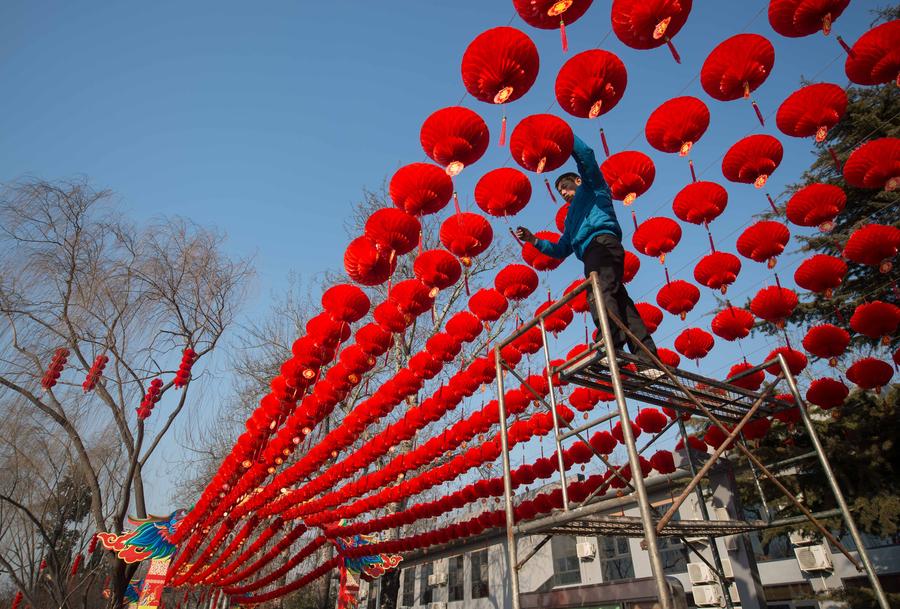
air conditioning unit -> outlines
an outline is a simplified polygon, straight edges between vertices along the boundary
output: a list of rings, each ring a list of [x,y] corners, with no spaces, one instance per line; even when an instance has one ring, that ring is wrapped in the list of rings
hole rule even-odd
[[[801,530],[789,533],[789,541],[795,546],[801,546],[813,544],[818,541],[818,538],[810,532]]]
[[[576,545],[576,552],[579,559],[587,561],[593,560],[596,554],[596,549],[593,543],[589,542],[581,542]]]
[[[428,585],[433,587],[442,585],[446,584],[447,580],[447,576],[446,572],[442,572],[438,571],[440,572],[433,573],[428,576]]]
[[[713,606],[721,606],[725,603],[720,589],[717,585],[702,585],[698,586],[692,586],[692,592],[695,604],[700,607]]]
[[[700,562],[698,563],[689,563],[687,566],[688,577],[692,585],[704,584],[710,582],[715,582],[717,578],[714,572],[704,563]]]
[[[830,553],[826,545],[816,545],[797,547],[793,549],[801,570],[805,572],[828,570],[832,569],[832,562]]]
[[[736,583],[730,583],[728,587],[728,592],[733,604],[736,609],[740,609],[740,598],[737,587]],[[723,601],[724,603],[724,596]]]
[[[428,605],[429,609],[447,609],[447,603],[445,602],[433,602]]]

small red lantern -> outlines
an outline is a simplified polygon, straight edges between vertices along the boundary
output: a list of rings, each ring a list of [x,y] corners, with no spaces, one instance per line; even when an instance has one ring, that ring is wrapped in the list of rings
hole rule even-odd
[[[472,342],[482,332],[483,328],[482,322],[474,315],[467,311],[459,311],[448,320],[445,326],[445,331],[463,342]]]
[[[730,306],[716,314],[711,323],[711,328],[714,334],[719,337],[729,341],[733,341],[748,336],[754,324],[754,316],[748,311],[742,308]]]
[[[773,136],[764,134],[758,134],[743,138],[733,145],[726,153],[722,161],[722,171],[727,180],[734,182],[752,184],[758,189],[763,187],[771,175],[779,165],[783,157],[783,148],[780,142]]]
[[[714,345],[714,340],[712,335],[705,331],[699,328],[687,328],[676,337],[674,344],[676,350],[682,355],[690,359],[699,360],[707,355]]]
[[[567,203],[559,207],[556,213],[555,218],[555,224],[557,229],[562,233],[565,229],[565,221],[571,204]]]
[[[633,280],[640,268],[640,260],[636,255],[625,249],[624,258],[624,267],[622,280],[623,284],[627,284],[632,280]]]
[[[666,44],[676,62],[680,63],[680,57],[671,41],[685,24],[692,7],[692,0],[614,0],[612,4],[611,19],[613,30],[618,38],[629,47],[637,49],[652,49]]]
[[[866,390],[875,389],[879,394],[881,388],[890,383],[894,371],[891,365],[884,361],[877,358],[868,357],[859,360],[852,365],[846,372],[847,378],[859,387]]]
[[[560,266],[564,260],[555,258],[542,254],[535,246],[530,243],[524,243],[522,250],[522,258],[531,267],[538,271],[547,271],[552,270]],[[558,242],[561,234],[550,231],[538,231],[535,235],[536,238],[546,240],[554,243]]]
[[[900,244],[900,229],[889,225],[869,224],[858,229],[853,232],[845,245],[843,253],[844,257],[856,263],[878,267],[882,273],[889,273],[893,267],[892,258],[897,255]]]
[[[829,365],[833,367],[837,365],[837,358],[844,353],[850,341],[849,333],[845,330],[831,324],[820,324],[809,329],[802,342],[804,349],[812,355],[829,360]]]
[[[640,224],[633,234],[632,243],[639,252],[648,256],[659,257],[661,263],[665,262],[665,256],[675,248],[679,242],[682,234],[680,226],[672,219],[664,217],[654,217],[646,220]]]
[[[660,360],[663,364],[672,368],[676,368],[680,365],[681,357],[675,352],[669,349],[658,347],[657,350],[657,354]]]
[[[786,205],[786,213],[788,220],[797,225],[806,227],[819,226],[824,233],[833,229],[835,217],[844,209],[847,199],[846,194],[842,188],[833,184],[813,183],[795,192]]]
[[[801,263],[795,272],[794,279],[798,286],[816,293],[824,293],[827,298],[831,297],[833,289],[840,285],[847,271],[847,266],[840,258],[822,254],[817,254]]]
[[[772,221],[761,221],[753,224],[743,231],[736,243],[737,250],[743,256],[758,262],[767,262],[769,268],[774,268],[777,256],[782,253],[790,237],[790,231],[783,223]]]
[[[862,35],[853,46],[849,53],[845,65],[845,71],[849,79],[856,84],[865,85],[877,85],[886,83],[894,80],[900,87],[900,54],[897,49],[897,41],[900,37],[900,20],[894,20],[877,26]]]
[[[536,290],[539,280],[537,275],[534,270],[527,266],[519,264],[510,264],[505,267],[496,275],[494,283],[497,290],[505,297],[511,300],[522,300],[527,298]]]
[[[464,167],[472,164],[482,157],[489,144],[489,131],[483,119],[473,111],[456,105],[436,111],[425,120],[420,131],[420,142],[427,156],[444,167],[448,175],[453,176],[458,175]]]
[[[568,306],[563,306],[544,318],[545,329],[550,332],[556,334],[564,330],[573,320],[573,310]],[[555,303],[552,301],[546,301],[535,310],[534,316],[536,317],[540,315]]]
[[[765,374],[763,370],[758,370],[739,378],[734,378],[738,375],[754,367],[749,362],[741,362],[731,367],[726,382],[733,385],[752,391],[757,391],[760,387],[765,379]]]
[[[527,176],[515,168],[498,168],[487,173],[478,182],[475,187],[474,196],[476,203],[484,212],[496,217],[512,216],[523,210],[530,200],[532,193],[532,186]]]
[[[676,470],[674,462],[674,457],[671,451],[665,450],[659,450],[651,456],[650,461],[653,468],[659,473],[663,475],[674,473]]]
[[[824,410],[828,410],[842,405],[849,394],[849,390],[843,382],[831,378],[825,377],[815,379],[810,385],[806,393],[806,400]]]
[[[396,207],[412,215],[425,215],[434,213],[444,208],[449,202],[453,193],[453,186],[452,179],[439,167],[426,163],[413,163],[400,168],[393,176],[389,185],[389,196]]]
[[[827,36],[830,32],[833,21],[838,19],[851,0],[772,0],[769,5],[768,14],[769,22],[775,31],[785,37],[803,37],[821,31]]]
[[[656,300],[658,305],[671,314],[680,316],[683,321],[686,317],[686,314],[695,306],[700,297],[700,292],[698,288],[692,284],[682,280],[676,280],[668,283],[659,290]]]
[[[668,422],[667,418],[660,410],[653,408],[642,408],[635,418],[635,422],[645,433],[655,434],[661,432],[666,426]]]
[[[556,77],[555,92],[558,103],[567,113],[580,118],[595,118],[609,111],[621,100],[627,86],[627,71],[619,57],[612,53],[601,49],[592,49],[575,55],[564,64]]]
[[[568,302],[573,311],[583,313],[587,313],[590,309],[587,299],[587,292],[592,288],[588,287],[588,290],[582,291],[580,294]],[[577,279],[568,286],[564,292],[564,295],[568,295],[583,283],[582,279]]]
[[[535,114],[525,118],[516,125],[510,137],[510,153],[517,164],[529,171],[540,173],[557,169],[563,165],[571,155],[574,143],[574,138],[571,128],[560,118],[550,114]]]
[[[643,194],[651,187],[655,177],[655,166],[650,158],[643,153],[636,151],[624,151],[612,155],[601,164],[600,168],[615,200],[622,200],[625,205],[631,205],[637,197]]]
[[[779,130],[792,137],[807,137],[815,135],[816,143],[826,140],[828,130],[838,123],[846,111],[847,97],[843,89],[837,85],[828,83],[819,83],[803,87],[790,95],[780,106],[776,115],[776,124]]]
[[[727,191],[720,185],[714,182],[700,181],[689,184],[678,193],[673,202],[673,211],[679,219],[694,224],[707,224],[719,216],[724,210],[728,201]]]
[[[778,286],[771,286],[760,289],[751,301],[750,306],[751,312],[758,317],[774,324],[779,328],[783,328],[785,321],[793,312],[799,302],[796,293],[792,290]]]
[[[663,314],[661,310],[655,306],[648,303],[640,302],[634,304],[648,332],[654,333],[658,328],[663,319]]]
[[[708,107],[700,99],[690,96],[672,98],[655,109],[648,119],[645,128],[645,135],[647,140],[655,149],[669,153],[679,152],[679,156],[687,156],[693,146],[707,130],[710,120],[710,113]]]
[[[900,138],[886,137],[868,141],[852,152],[844,165],[843,170],[844,177],[847,183],[857,188],[876,189],[883,189],[889,192],[896,190],[900,185]]]
[[[495,27],[480,34],[469,44],[462,58],[461,69],[463,83],[467,91],[478,100],[489,103],[502,104],[518,99],[527,93],[536,80],[540,63],[537,49],[532,40],[520,30],[510,27]]]
[[[896,333],[900,322],[900,308],[893,304],[881,301],[875,301],[857,306],[850,320],[850,327],[857,332],[875,340],[882,339],[886,345],[890,343],[890,337]]]
[[[694,268],[694,278],[699,283],[711,289],[720,290],[722,294],[726,293],[727,287],[735,281],[741,269],[741,263],[738,257],[730,253],[717,251],[703,257]]]
[[[427,286],[417,279],[410,279],[399,282],[391,288],[388,298],[390,302],[394,303],[398,310],[403,314],[413,317],[417,317],[430,309],[434,303],[434,297],[431,290]]]

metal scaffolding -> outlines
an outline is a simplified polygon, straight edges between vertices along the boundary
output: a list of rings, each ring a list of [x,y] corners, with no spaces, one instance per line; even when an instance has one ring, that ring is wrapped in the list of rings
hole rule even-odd
[[[494,347],[500,424],[507,541],[512,609],[520,609],[519,569],[554,535],[609,535],[643,537],[662,609],[673,609],[657,542],[658,536],[678,536],[718,575],[727,608],[733,607],[715,537],[786,525],[786,521],[774,522],[731,520],[710,520],[699,483],[728,448],[734,447],[746,457],[755,473],[767,479],[804,515],[799,520],[807,520],[859,570],[866,572],[881,607],[888,609],[887,600],[846,502],[836,480],[786,360],[780,353],[776,358],[742,372],[734,379],[773,367],[779,371],[774,380],[757,392],[664,365],[614,314],[606,310],[596,273]],[[642,475],[625,476],[587,442],[585,431],[613,418],[619,418],[631,473],[640,473],[640,452],[636,446],[627,405],[628,399],[641,403],[661,405],[704,418],[724,432],[725,441],[697,468],[686,444],[690,475],[686,485],[664,514],[657,513],[650,503]],[[856,548],[858,559],[820,522],[821,514],[813,514],[740,439],[742,428],[755,417],[767,417],[796,405],[776,398],[773,390],[785,380],[800,412],[800,416]],[[551,411],[563,508],[547,516],[520,523],[515,519],[504,383],[506,373],[513,376]],[[640,517],[599,515],[607,508],[609,499],[594,492],[576,506],[570,501],[561,444],[571,438],[584,442],[637,499]],[[552,366],[545,321],[548,317],[585,291],[599,321],[601,339],[561,365]],[[577,427],[558,417],[553,378],[557,377],[565,381],[614,393],[618,411]],[[500,350],[536,326],[541,332],[549,391],[546,400],[504,361]],[[690,494],[698,496],[702,520],[671,520]],[[615,324],[642,351],[639,355],[617,352],[613,346],[611,324]],[[516,544],[520,537],[541,534],[546,537],[520,561]],[[714,564],[710,564],[687,539],[703,535],[709,539]],[[655,379],[641,373],[648,363],[664,374]],[[678,416],[679,429],[686,442],[686,431]],[[655,435],[651,443],[675,423]]]

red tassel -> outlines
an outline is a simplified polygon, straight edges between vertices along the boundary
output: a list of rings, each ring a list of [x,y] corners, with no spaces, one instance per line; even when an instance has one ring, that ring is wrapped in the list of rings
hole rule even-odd
[[[782,287],[780,283],[780,281],[777,272],[774,274],[776,285],[780,288]]]
[[[501,122],[501,128],[499,142],[499,147],[504,147],[506,143],[507,125],[507,117],[504,115]]]
[[[635,230],[637,230],[638,226],[638,223],[636,219],[636,215],[634,209],[632,209],[631,212],[633,222]]]
[[[464,284],[467,297],[468,296],[470,296],[470,290],[468,278],[468,274],[464,272]]]
[[[697,182],[697,179],[694,167],[693,161],[689,159],[689,165],[693,182]]]
[[[676,63],[681,64],[681,58],[679,54],[670,39],[667,36],[666,43]]]
[[[776,215],[779,213],[777,208],[773,200],[770,195],[766,192],[766,197],[773,211]]]
[[[670,282],[669,274],[668,271],[667,266],[664,266],[664,270],[666,279],[666,284],[668,285]]]
[[[854,55],[852,50],[843,39],[840,35],[835,37],[848,56],[853,57]]]
[[[609,148],[603,128],[600,128],[600,133],[601,141],[605,155],[608,157],[610,156],[610,152]]]
[[[557,202],[557,200],[554,195],[552,187],[551,187],[548,179],[544,177],[544,182],[551,199],[555,205]]]
[[[716,251],[713,240],[708,224],[707,223],[706,228],[708,235],[709,242],[711,250],[711,253],[715,253]]]
[[[566,33],[564,20],[561,17],[560,22],[560,28],[562,47],[563,52],[568,52],[568,42]]]
[[[454,191],[453,196],[455,210],[456,214],[460,214],[461,212],[457,192]]]
[[[418,245],[418,253],[422,255],[423,249],[423,245],[422,241],[423,241],[422,237],[422,233],[420,230],[419,234]]]
[[[756,102],[752,101],[751,103],[753,108],[760,123],[762,127],[763,126],[765,125],[764,119],[758,106]]]
[[[833,161],[838,172],[841,172],[842,166],[833,148],[829,146],[828,151]]]
[[[843,315],[838,307],[835,307],[834,310],[836,316],[839,322],[842,324],[846,323]]]

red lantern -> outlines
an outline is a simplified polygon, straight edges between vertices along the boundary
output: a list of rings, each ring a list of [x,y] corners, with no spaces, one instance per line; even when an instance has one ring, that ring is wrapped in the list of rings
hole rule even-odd
[[[649,156],[637,151],[624,151],[612,155],[601,164],[600,168],[615,200],[622,200],[625,205],[630,205],[639,196],[645,193],[651,186],[655,177],[655,166]]]
[[[727,39],[717,46],[706,59],[701,69],[700,79],[702,88],[712,97],[720,101],[731,101],[742,97],[746,98],[766,80],[774,64],[775,57],[773,45],[764,37],[756,34],[739,34]]]
[[[624,255],[624,267],[622,280],[623,284],[628,284],[636,275],[640,267],[640,260],[636,255],[629,251],[625,250]]]
[[[621,444],[625,444],[622,428],[622,422],[620,419],[614,426],[611,432],[613,437]],[[635,440],[641,435],[642,431],[633,420],[630,424],[633,436]]]
[[[877,26],[862,35],[852,47],[845,64],[845,71],[849,79],[856,84],[865,85],[877,85],[886,83],[894,80],[900,87],[900,53],[897,48],[897,41],[900,37],[900,20],[894,20]]]
[[[774,268],[776,261],[776,257],[782,253],[790,237],[790,231],[783,223],[772,221],[761,221],[753,224],[743,231],[736,243],[737,250],[743,256],[758,262],[767,262],[769,268]]]
[[[680,58],[671,40],[685,24],[692,7],[692,0],[614,0],[612,4],[611,19],[613,30],[618,38],[629,47],[637,49],[651,49],[667,44],[676,62],[680,63]]]
[[[786,213],[788,220],[797,225],[806,227],[817,226],[825,233],[833,229],[835,217],[844,209],[846,202],[846,194],[842,188],[833,184],[814,183],[796,191],[786,205]]]
[[[525,118],[516,125],[510,137],[510,153],[517,164],[529,171],[540,173],[557,169],[567,161],[572,152],[574,138],[571,128],[562,119],[550,114],[535,114]]]
[[[676,469],[672,452],[667,450],[659,450],[651,456],[650,461],[653,468],[659,473],[663,475],[674,473]]]
[[[849,394],[849,390],[843,382],[831,378],[825,377],[815,379],[810,385],[806,394],[806,400],[810,403],[814,404],[824,410],[831,409],[842,405]]]
[[[828,129],[837,124],[847,110],[847,96],[843,89],[835,84],[820,83],[806,86],[794,92],[781,104],[776,115],[776,124],[779,130],[792,137],[808,137],[814,135],[817,143],[826,140]]]
[[[467,311],[459,311],[446,322],[445,331],[463,342],[471,342],[480,334],[483,329],[482,322],[474,315]]]
[[[531,26],[542,29],[553,29],[560,28],[563,51],[568,51],[568,44],[565,29],[566,24],[571,25],[587,11],[593,0],[513,0],[514,7],[521,18]]]
[[[881,301],[860,304],[855,310],[850,320],[850,326],[853,330],[874,340],[883,339],[886,345],[890,343],[890,337],[897,332],[900,321],[900,308],[893,304]]]
[[[900,138],[886,137],[868,141],[852,152],[844,165],[843,170],[844,177],[847,183],[857,188],[876,189],[882,188],[890,192],[900,187]]]
[[[707,130],[710,120],[710,113],[708,107],[699,99],[689,96],[672,98],[659,106],[648,118],[645,128],[645,135],[647,140],[655,149],[669,153],[679,152],[679,156],[687,156],[693,145]]]
[[[666,254],[670,252],[676,247],[680,240],[682,232],[678,223],[667,217],[654,217],[646,220],[640,224],[633,234],[632,243],[639,252],[651,257],[659,257],[661,263],[664,262]]]
[[[429,287],[417,279],[409,279],[397,283],[389,292],[389,301],[395,304],[400,312],[411,317],[417,317],[430,309],[434,303],[434,297]]]
[[[746,423],[741,432],[743,435],[745,440],[750,441],[760,440],[766,435],[771,427],[771,421],[767,418],[761,417],[763,418],[756,418]]]
[[[884,361],[876,358],[869,357],[858,360],[846,372],[847,378],[859,387],[865,390],[874,389],[879,393],[881,388],[890,383],[894,371],[891,365]]]
[[[594,49],[577,54],[567,61],[560,70],[556,78],[555,91],[558,103],[567,113],[580,118],[595,118],[611,110],[620,100],[624,94],[627,83],[627,74],[624,64],[615,54],[599,49]]]
[[[783,148],[780,142],[773,136],[762,134],[758,134],[743,138],[733,145],[726,153],[722,162],[722,173],[729,181],[741,183],[751,183],[757,188],[762,188],[770,176],[779,165],[783,157]]]
[[[355,339],[355,343],[368,354],[378,357],[386,352],[393,343],[393,338],[391,334],[385,331],[376,323],[370,323],[363,326],[356,332]]]
[[[666,426],[668,422],[667,418],[660,410],[653,408],[642,408],[635,418],[635,422],[645,433],[655,434],[661,432]]]
[[[648,331],[652,334],[657,330],[663,319],[663,314],[660,309],[649,303],[640,302],[635,304],[635,307]]]
[[[565,220],[567,216],[570,205],[568,202],[559,208],[555,216],[555,224],[558,230],[562,233],[565,229]]]
[[[421,225],[415,217],[401,210],[394,208],[384,208],[373,212],[365,224],[365,235],[371,239],[380,249],[388,251],[391,259],[396,255],[403,255],[413,250],[418,244],[421,231]]]
[[[587,290],[585,290],[568,302],[573,311],[582,313],[586,313],[590,310],[587,298]],[[568,295],[583,283],[583,280],[577,279],[568,286],[564,292],[564,295]]]
[[[495,27],[480,34],[469,44],[462,58],[461,70],[463,83],[466,89],[472,96],[481,101],[496,104],[501,104],[519,99],[529,90],[534,83],[538,73],[540,61],[537,49],[531,39],[520,30],[510,27]]]
[[[484,252],[490,246],[493,236],[493,231],[487,220],[482,215],[466,212],[462,212],[449,217],[442,223],[439,234],[441,242],[450,252],[459,257],[463,264],[467,266],[471,263],[471,258]]]
[[[831,297],[833,289],[840,285],[847,271],[847,265],[839,258],[822,254],[817,254],[806,260],[795,271],[794,279],[798,286],[816,293],[824,293],[827,298]]]
[[[82,386],[85,393],[92,391],[103,374],[105,368],[110,358],[104,354],[101,354],[96,356],[87,374]],[[196,359],[196,354],[190,349],[186,349],[183,354],[181,365],[173,384],[177,387],[186,385],[190,377],[190,368]],[[182,368],[186,368],[185,374],[182,374]]]
[[[676,369],[680,364],[681,358],[675,351],[660,347],[656,349],[658,357],[663,364]]]
[[[714,345],[714,340],[712,335],[705,331],[699,328],[687,328],[676,337],[674,344],[675,348],[679,353],[688,358],[698,360],[706,356]]]
[[[589,442],[594,449],[599,453],[603,455],[609,455],[615,450],[617,443],[615,438],[609,431],[597,431],[589,438]]]
[[[484,212],[496,217],[513,216],[523,209],[528,203],[532,194],[532,187],[530,181],[525,174],[515,168],[499,168],[489,172],[480,179],[475,187],[474,196],[476,203]]]
[[[711,289],[720,290],[722,294],[726,293],[727,287],[733,283],[741,269],[741,261],[731,253],[716,251],[703,257],[696,265],[694,271],[694,278],[701,284]]]
[[[717,183],[704,181],[691,183],[682,189],[676,196],[673,202],[673,211],[679,219],[694,224],[707,224],[719,216],[724,210],[728,201],[727,191]]]
[[[413,265],[413,271],[416,278],[431,289],[432,297],[436,296],[438,291],[448,288],[457,283],[461,276],[462,272],[460,264],[456,257],[444,250],[437,249],[422,251],[416,258]]]
[[[746,362],[742,362],[731,367],[729,371],[727,383],[752,391],[757,391],[765,379],[765,374],[762,370],[758,370],[740,378],[733,378],[738,375],[754,367]]]
[[[527,266],[519,264],[510,264],[505,267],[496,275],[494,283],[496,289],[506,298],[512,300],[522,300],[528,298],[536,289],[538,285],[538,277],[534,270]]]
[[[573,312],[571,308],[567,306],[563,306],[544,318],[544,324],[546,330],[555,334],[564,330],[573,321]],[[540,315],[555,303],[552,301],[547,301],[540,305],[535,311],[534,316],[536,317]]]
[[[43,389],[48,390],[55,386],[63,370],[70,352],[64,346],[56,349],[50,363],[47,368],[42,378],[41,385]]]
[[[453,191],[452,179],[439,167],[426,163],[413,163],[400,168],[392,177],[389,187],[389,196],[396,207],[412,215],[424,215],[434,213],[444,208],[450,201]]]
[[[374,241],[365,236],[352,240],[345,251],[344,260],[345,269],[349,277],[354,281],[363,285],[372,286],[384,283],[392,274],[396,265],[396,257],[391,257],[389,253],[378,249]]]
[[[473,111],[457,105],[436,111],[425,120],[420,131],[420,141],[427,156],[444,167],[448,175],[453,176],[458,175],[464,167],[472,164],[482,157],[489,144],[489,131],[483,119]]]
[[[496,321],[507,309],[508,305],[507,299],[501,293],[494,289],[481,289],[470,297],[469,302],[469,308],[481,321],[490,322]]]
[[[809,329],[802,342],[804,349],[812,355],[822,358],[828,358],[830,366],[837,366],[837,358],[844,353],[850,341],[849,333],[845,330],[830,324],[820,324]]]
[[[683,321],[686,317],[686,314],[695,306],[699,299],[700,295],[699,289],[694,285],[682,280],[677,280],[668,283],[659,290],[656,300],[658,305],[671,314],[680,316]]]
[[[389,301],[385,301],[375,307],[372,315],[381,328],[388,332],[395,333],[403,333],[411,324],[414,318],[400,311],[395,302]]]
[[[426,342],[426,350],[432,357],[443,362],[450,362],[458,355],[461,349],[461,341],[457,338],[447,333],[440,332],[429,338]]]
[[[784,356],[791,374],[795,376],[800,374],[804,370],[807,365],[808,361],[805,355],[801,352],[785,346],[777,348],[768,354],[765,361],[769,361],[775,358],[780,354]],[[771,374],[776,375],[781,372],[781,366],[776,362],[764,369]]]
[[[778,286],[771,286],[760,289],[751,301],[750,306],[751,312],[758,317],[774,324],[779,328],[783,328],[785,320],[791,315],[799,302],[796,293],[792,290]]]
[[[538,271],[546,271],[555,269],[562,264],[563,260],[545,255],[530,243],[524,243],[522,251],[522,258],[531,267]],[[538,231],[535,235],[536,238],[546,240],[554,243],[558,242],[561,234],[550,231]]]
[[[719,337],[729,341],[733,341],[748,336],[754,324],[754,316],[748,311],[742,308],[730,306],[716,314],[711,323],[711,328],[714,334]]]
[[[321,300],[323,308],[334,321],[353,323],[360,320],[369,312],[370,302],[365,293],[358,287],[348,284],[337,284],[324,292]]]
[[[827,36],[830,32],[833,21],[839,17],[851,0],[772,0],[769,5],[768,14],[770,24],[775,31],[785,37],[803,37],[821,31]]]
[[[877,266],[882,273],[889,273],[893,267],[891,259],[895,256],[900,248],[900,229],[890,225],[869,224],[858,229],[853,232],[845,245],[843,253],[844,257],[854,262],[871,266]]]

